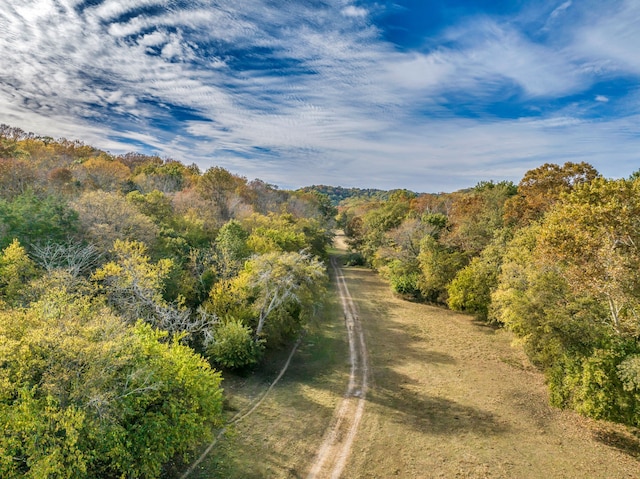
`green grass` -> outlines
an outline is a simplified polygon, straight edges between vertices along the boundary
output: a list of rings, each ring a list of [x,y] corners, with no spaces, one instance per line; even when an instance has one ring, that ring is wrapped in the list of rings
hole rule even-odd
[[[376,274],[363,268],[345,268],[345,275],[367,337],[371,370],[371,383],[364,414],[343,478],[542,478],[633,478],[640,469],[638,436],[618,426],[584,419],[573,413],[549,407],[543,377],[530,364],[507,332],[487,326],[465,315],[399,299]],[[230,429],[191,478],[197,479],[226,478],[232,479],[305,478],[336,408],[346,389],[349,368],[343,312],[335,294],[327,303],[323,316],[311,326],[287,373],[253,414]],[[270,355],[262,366],[249,376],[226,375],[225,383],[228,418],[250,405],[278,374],[290,351],[284,350]]]
[[[349,368],[348,353],[342,311],[335,294],[330,294],[320,316],[310,325],[286,373],[256,411],[236,425],[231,426],[207,457],[190,477],[194,479],[226,478],[233,479],[303,477],[330,422],[336,405],[345,391]],[[224,373],[225,413],[228,419],[251,406],[252,402],[267,388],[279,373],[290,352],[289,348],[269,353],[262,365],[250,374],[239,375],[228,372]]]

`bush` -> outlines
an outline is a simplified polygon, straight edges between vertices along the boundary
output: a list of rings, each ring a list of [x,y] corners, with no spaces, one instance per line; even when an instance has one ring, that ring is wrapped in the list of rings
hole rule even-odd
[[[256,364],[260,359],[262,352],[262,343],[254,341],[252,337],[252,329],[245,325],[239,320],[231,319],[220,324],[216,329],[214,336],[214,342],[207,348],[207,353],[212,360],[224,367],[235,369],[247,367]]]
[[[143,324],[131,327],[103,306],[59,290],[53,290],[27,310],[0,311],[0,431],[0,477],[8,479],[21,478],[105,478],[124,477],[149,478],[160,477],[162,466],[177,454],[185,455],[211,436],[212,427],[221,424],[222,399],[221,378],[204,359],[189,348],[176,342],[166,343],[166,335]]]
[[[640,426],[640,415],[638,407],[640,403],[640,389],[635,381],[638,372],[632,364],[638,353],[638,345],[631,341],[615,341],[605,349],[596,349],[589,357],[566,359],[548,375],[554,405],[571,407],[585,416],[619,422],[637,427]]]
[[[471,263],[461,270],[458,273],[447,287],[448,295],[448,306],[453,310],[465,312],[473,314],[480,320],[487,321],[492,289],[497,285],[497,268],[483,260],[481,257],[476,257]]]
[[[420,298],[420,290],[419,285],[421,277],[420,273],[413,273],[409,273],[396,275],[392,275],[389,279],[392,287],[395,292],[401,295],[409,296],[415,298]]]
[[[355,252],[357,253],[349,253],[346,257],[344,262],[345,266],[364,266],[366,263],[365,259],[362,255],[362,254]]]

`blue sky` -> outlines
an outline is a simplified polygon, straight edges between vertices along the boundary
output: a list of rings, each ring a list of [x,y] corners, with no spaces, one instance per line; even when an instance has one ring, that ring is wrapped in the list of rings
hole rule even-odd
[[[311,0],[3,0],[0,10],[0,121],[43,135],[79,139],[114,153],[138,151],[198,164],[203,170],[216,164],[251,179],[258,178],[288,189],[313,184],[406,189],[429,192],[451,191],[491,179],[519,181],[525,172],[546,162],[588,161],[607,177],[624,177],[640,167],[640,3],[636,0],[579,1]]]

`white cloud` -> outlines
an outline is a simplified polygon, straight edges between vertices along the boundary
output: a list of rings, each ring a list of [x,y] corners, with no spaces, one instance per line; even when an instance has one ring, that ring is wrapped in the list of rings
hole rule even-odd
[[[483,85],[491,90],[504,86],[506,79],[519,86],[527,96],[539,97],[564,95],[583,87],[590,81],[583,68],[575,62],[565,50],[535,42],[511,26],[497,23],[488,19],[481,19],[450,30],[446,38],[459,44],[458,48],[449,50],[449,61],[455,65],[456,69],[454,76],[457,83],[482,90]]]
[[[281,4],[259,0],[220,1],[214,9],[209,2],[194,1],[182,8],[167,0],[108,0],[82,11],[72,8],[83,3],[60,0],[10,0],[0,13],[0,112],[3,121],[43,134],[81,139],[118,153],[133,148],[124,140],[143,143],[161,153],[206,167],[214,162],[243,174],[286,186],[320,183],[385,187],[407,187],[424,191],[440,191],[469,186],[479,179],[519,179],[526,170],[547,161],[585,160],[610,170],[611,144],[621,165],[630,166],[640,144],[635,119],[587,122],[576,112],[557,110],[534,120],[460,119],[449,109],[448,96],[462,94],[482,105],[500,101],[503,95],[519,96],[528,101],[554,99],[583,92],[604,74],[640,71],[637,48],[640,38],[635,24],[640,8],[627,1],[619,14],[590,16],[576,25],[563,24],[564,16],[578,7],[567,0],[553,11],[552,38],[557,29],[566,29],[561,42],[544,43],[528,35],[509,19],[473,18],[447,30],[443,38],[429,39],[438,46],[430,51],[403,52],[384,42],[376,27],[353,19],[366,18],[370,13],[343,0],[330,0],[320,7],[304,1]],[[203,118],[176,122],[168,109],[176,105]],[[165,7],[164,13],[144,13],[143,7]],[[609,98],[598,94],[594,100],[603,103]]]
[[[342,9],[342,13],[344,16],[358,18],[363,18],[367,16],[368,14],[367,10],[363,8],[350,5]]]
[[[550,19],[555,19],[560,15],[566,11],[572,4],[572,0],[567,0],[559,6],[553,10],[551,14],[550,15]]]
[[[590,12],[585,21],[574,28],[575,38],[572,49],[583,58],[595,64],[602,72],[628,72],[640,75],[640,51],[637,47],[640,43],[640,3],[634,0],[626,0],[615,3],[614,8],[608,8],[608,3],[603,3],[601,7]]]
[[[595,101],[604,103],[609,102],[609,98],[603,95],[598,95],[595,97]]]

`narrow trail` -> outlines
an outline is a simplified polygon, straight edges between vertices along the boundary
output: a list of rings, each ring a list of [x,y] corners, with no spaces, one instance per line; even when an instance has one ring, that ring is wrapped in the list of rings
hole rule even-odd
[[[323,441],[317,452],[314,462],[309,472],[308,479],[319,479],[326,478],[337,479],[341,476],[348,458],[364,412],[369,379],[369,369],[367,349],[363,330],[353,301],[350,294],[342,271],[335,257],[331,257],[331,262],[344,312],[349,344],[351,366],[347,390],[335,413],[330,427],[325,434]]]
[[[294,355],[301,343],[303,336],[300,336],[294,345],[290,353],[286,362],[283,366],[278,375],[266,390],[261,394],[245,409],[240,411],[233,416],[226,426],[219,430],[213,440],[203,452],[180,477],[180,479],[187,479],[196,469],[211,451],[225,432],[226,432],[229,426],[239,423],[254,412],[263,402],[269,393],[281,379],[287,370],[292,360]]]

